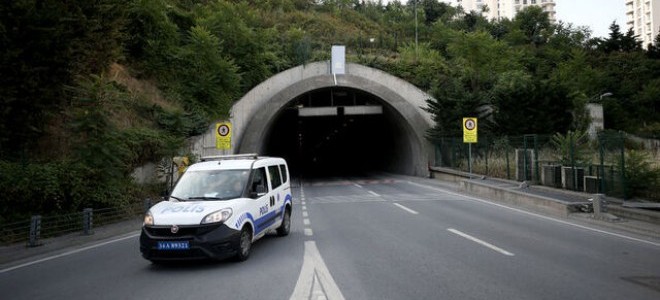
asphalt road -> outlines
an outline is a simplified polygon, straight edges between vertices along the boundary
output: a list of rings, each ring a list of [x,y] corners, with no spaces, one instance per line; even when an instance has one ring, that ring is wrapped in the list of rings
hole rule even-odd
[[[0,270],[0,298],[7,299],[417,299],[660,299],[660,243],[524,212],[455,193],[438,186],[409,181],[402,177],[344,178],[306,181],[301,188],[295,188],[292,233],[286,237],[267,236],[255,244],[250,259],[240,264],[232,261],[153,265],[139,256],[137,235],[131,235],[87,249],[9,270]]]

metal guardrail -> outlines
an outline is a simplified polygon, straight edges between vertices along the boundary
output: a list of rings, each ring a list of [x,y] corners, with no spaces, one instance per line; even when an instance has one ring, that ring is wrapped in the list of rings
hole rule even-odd
[[[28,220],[11,223],[2,225],[0,236],[0,244],[7,245],[25,242],[28,247],[34,247],[42,245],[42,239],[64,235],[79,232],[83,235],[93,235],[95,226],[101,226],[122,221],[143,213],[151,207],[152,201],[147,198],[143,203],[139,203],[126,207],[93,209],[91,208],[86,208],[81,212],[50,216],[34,215]]]

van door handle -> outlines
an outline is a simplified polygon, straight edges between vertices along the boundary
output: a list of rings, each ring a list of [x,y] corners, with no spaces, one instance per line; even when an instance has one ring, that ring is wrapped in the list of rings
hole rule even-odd
[[[270,198],[270,205],[271,207],[275,205],[275,198],[276,197],[272,196]]]

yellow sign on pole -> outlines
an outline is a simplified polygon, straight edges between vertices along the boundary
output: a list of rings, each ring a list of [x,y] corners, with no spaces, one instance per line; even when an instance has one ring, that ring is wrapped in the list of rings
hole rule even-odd
[[[216,128],[215,132],[216,140],[216,148],[226,150],[231,149],[231,132],[232,130],[231,123],[227,122],[222,122],[220,123],[216,123]]]
[[[465,117],[467,118],[463,118],[463,133],[464,133],[463,137],[464,143],[477,143],[478,138],[477,137],[477,118],[471,117]]]

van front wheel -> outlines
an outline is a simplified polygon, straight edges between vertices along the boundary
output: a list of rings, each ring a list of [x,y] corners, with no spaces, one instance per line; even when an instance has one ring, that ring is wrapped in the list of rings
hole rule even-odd
[[[252,236],[250,228],[246,226],[241,230],[240,237],[237,251],[236,260],[239,261],[244,261],[248,259],[250,254],[252,241]]]

